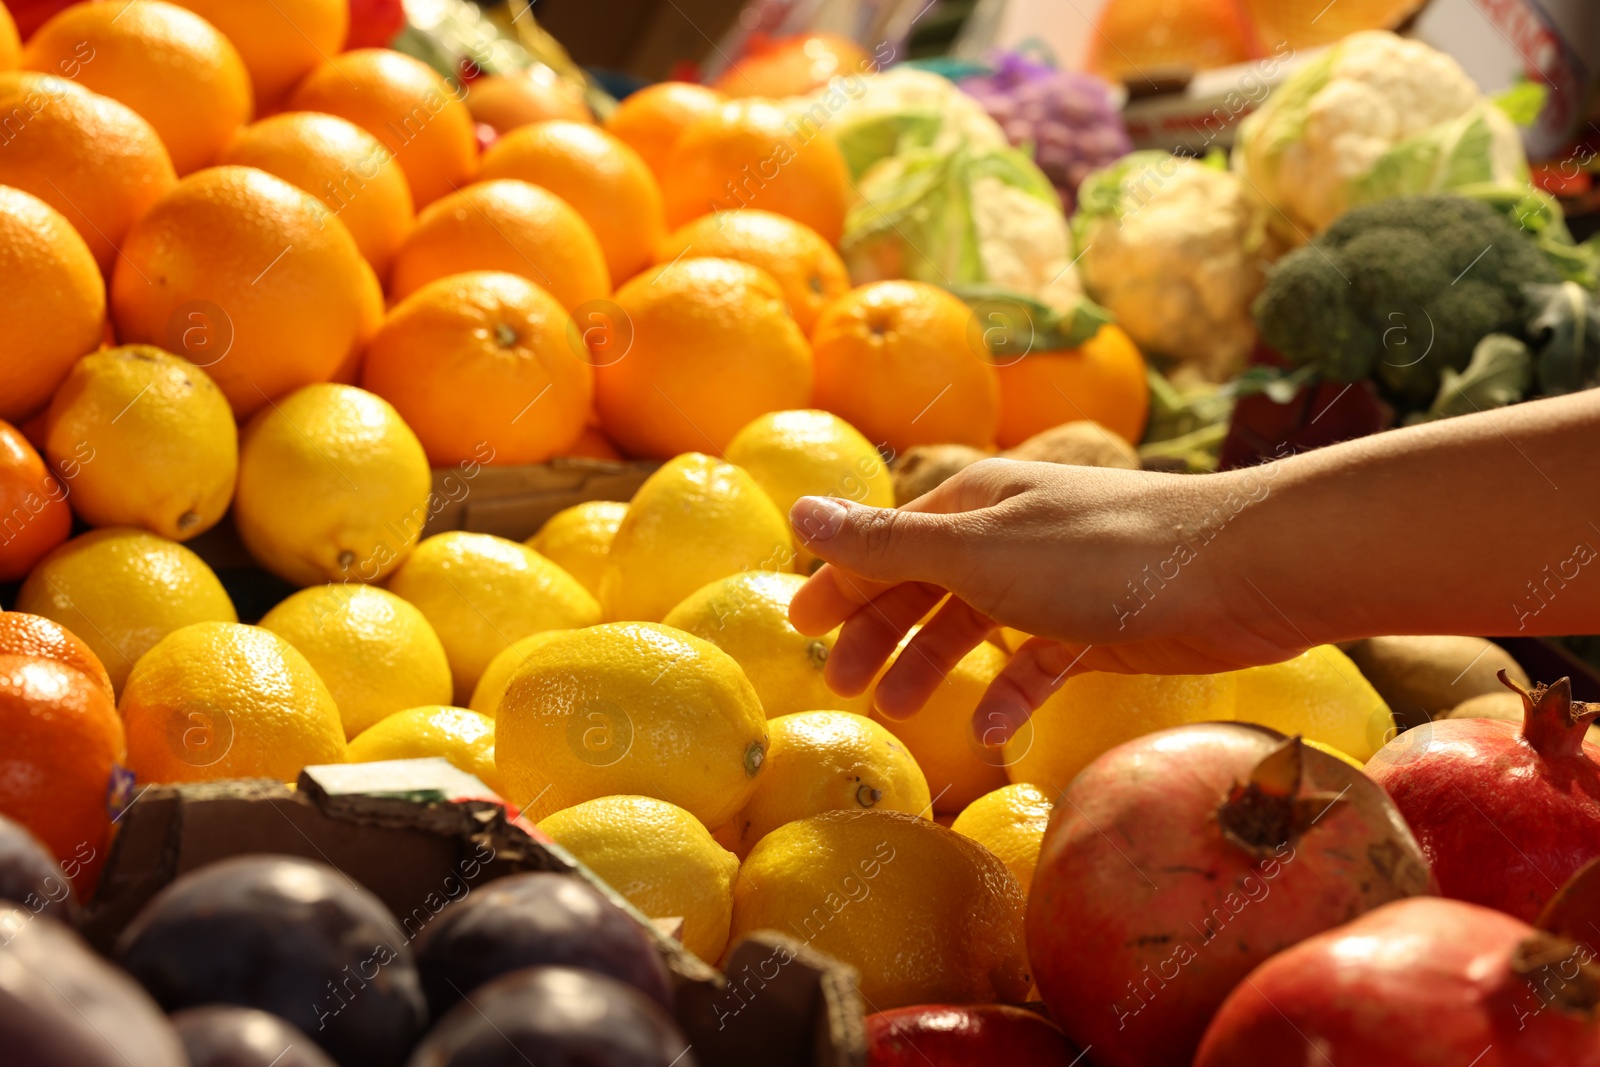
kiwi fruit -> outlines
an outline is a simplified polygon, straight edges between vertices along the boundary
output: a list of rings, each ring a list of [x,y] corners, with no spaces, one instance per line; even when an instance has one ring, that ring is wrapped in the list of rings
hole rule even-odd
[[[1498,681],[1497,672],[1504,669],[1512,680],[1528,687],[1528,676],[1509,654],[1487,639],[1475,637],[1436,635],[1373,637],[1352,646],[1347,653],[1393,711],[1401,728],[1415,727],[1477,696],[1499,693],[1517,699]]]

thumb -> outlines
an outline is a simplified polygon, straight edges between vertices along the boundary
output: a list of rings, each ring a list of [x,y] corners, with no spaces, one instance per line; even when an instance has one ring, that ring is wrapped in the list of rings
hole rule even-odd
[[[800,498],[789,511],[793,533],[809,551],[826,562],[879,583],[926,582],[946,585],[945,578],[955,572],[963,557],[970,559],[961,515],[878,508],[836,498],[808,496]]]

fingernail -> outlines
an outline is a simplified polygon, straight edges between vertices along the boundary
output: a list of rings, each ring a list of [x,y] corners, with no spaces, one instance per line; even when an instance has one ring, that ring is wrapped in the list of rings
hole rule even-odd
[[[825,497],[807,496],[801,498],[792,506],[789,517],[793,530],[803,541],[810,543],[829,540],[835,536],[843,524],[847,509],[841,501]]]
[[[972,728],[975,737],[984,747],[997,748],[1002,746],[1027,723],[1030,717],[1030,710],[1018,701],[1006,697],[980,702],[973,715]]]

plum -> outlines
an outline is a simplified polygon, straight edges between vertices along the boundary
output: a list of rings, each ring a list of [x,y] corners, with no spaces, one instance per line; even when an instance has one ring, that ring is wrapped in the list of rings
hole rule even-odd
[[[182,876],[153,897],[118,939],[115,957],[169,1012],[213,1002],[265,1009],[295,1025],[345,1067],[395,1067],[402,1062],[426,1024],[426,1007],[409,944],[392,916],[377,898],[330,866],[290,857],[247,855],[216,862]]]
[[[77,914],[77,899],[71,882],[45,846],[27,828],[12,820],[0,815],[0,900],[13,901],[32,914],[42,915],[72,924]]]
[[[335,1067],[332,1061],[301,1031],[278,1017],[258,1009],[228,1005],[210,1005],[177,1012],[171,1019],[189,1057],[189,1067]]]
[[[74,932],[60,922],[40,921],[29,909],[6,902],[0,904],[0,1062],[29,1067],[186,1067],[188,1062],[176,1034],[149,995],[134,982],[94,954]]]
[[[630,986],[593,972],[566,967],[533,967],[504,975],[477,989],[445,1015],[415,1051],[407,1067],[523,1067],[531,1062],[541,1067],[697,1067],[681,1030],[658,1004]]]
[[[432,1014],[439,1016],[473,989],[502,974],[534,965],[564,965],[595,971],[635,987],[670,1010],[671,1000],[667,971],[651,939],[639,923],[589,885],[572,876],[547,872],[530,872],[503,877],[485,885],[443,913],[423,930],[416,944],[417,963]]]

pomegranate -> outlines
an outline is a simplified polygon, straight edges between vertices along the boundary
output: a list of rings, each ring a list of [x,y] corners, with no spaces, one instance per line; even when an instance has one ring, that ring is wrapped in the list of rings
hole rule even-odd
[[[1013,1067],[1068,1067],[1080,1056],[1057,1026],[1034,1012],[1006,1005],[988,1004],[984,1005],[931,1005],[904,1007],[867,1016],[866,1023],[868,1042],[867,1067],[988,1067],[997,1063]]]
[[[1499,671],[1500,680],[1523,697],[1524,717],[1522,724],[1488,719],[1448,719],[1431,722],[1390,740],[1366,765],[1367,772],[1384,787],[1420,841],[1445,896],[1499,909],[1531,923],[1557,888],[1586,862],[1600,855],[1600,746],[1585,742],[1588,722],[1600,713],[1600,704],[1573,702],[1568,679],[1524,691]]]
[[[1600,1067],[1600,965],[1590,944],[1552,935],[1496,910],[1442,898],[1418,898],[1393,902],[1282,952],[1255,969],[1228,997],[1205,1034],[1193,1067],[1256,1067],[1263,1064],[1360,1064],[1364,1067]]]
[[[1430,892],[1434,886],[1420,849],[1384,792],[1352,765],[1263,727],[1239,723],[1204,723],[1158,731],[1111,749],[1080,773],[1058,802],[1040,854],[1026,916],[1027,947],[1041,994],[1064,1031],[1099,1067],[1166,1067],[1188,1063],[1216,1008],[1250,970],[1284,948],[1398,898]]]

